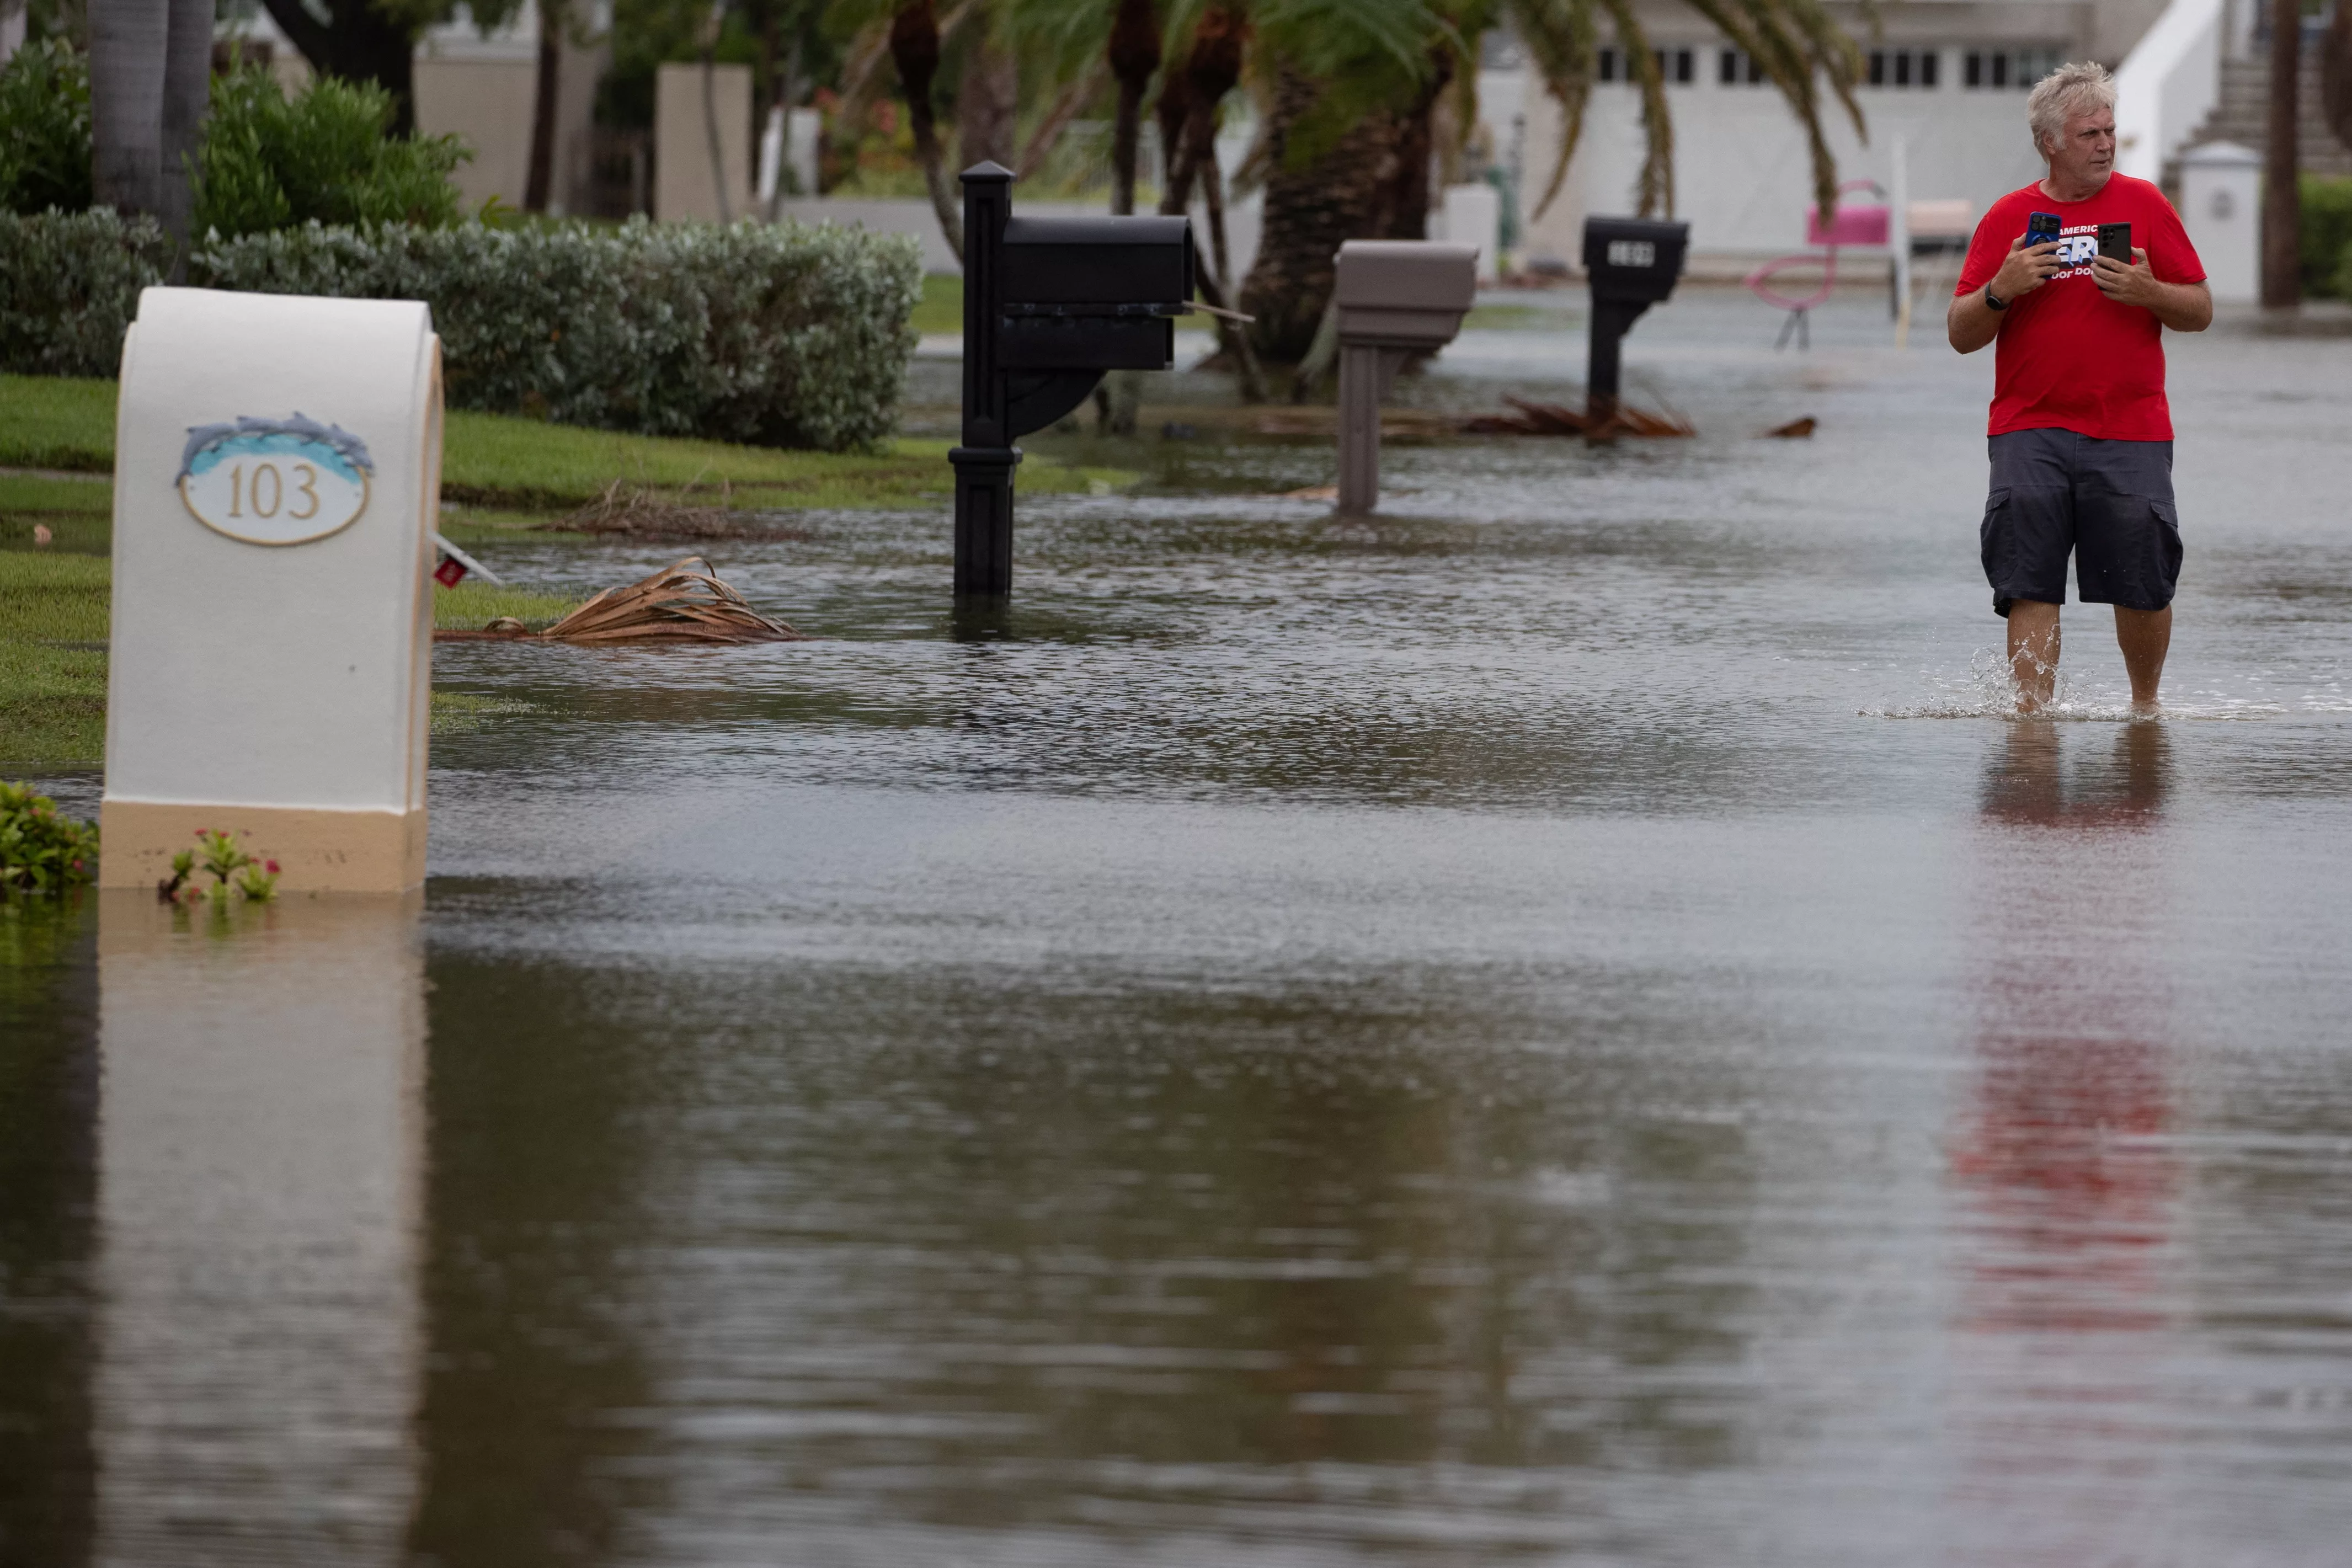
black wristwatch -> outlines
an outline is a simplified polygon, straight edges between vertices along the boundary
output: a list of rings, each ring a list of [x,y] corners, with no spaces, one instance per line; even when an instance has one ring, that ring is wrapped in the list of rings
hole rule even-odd
[[[1990,309],[1996,311],[2005,310],[2010,303],[1996,297],[1988,283],[1984,290],[1984,301]]]

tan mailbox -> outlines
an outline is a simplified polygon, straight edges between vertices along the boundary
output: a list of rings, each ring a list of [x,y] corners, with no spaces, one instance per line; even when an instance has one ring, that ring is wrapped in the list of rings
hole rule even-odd
[[[1379,487],[1379,406],[1408,353],[1438,350],[1453,341],[1475,298],[1477,249],[1474,247],[1433,242],[1350,240],[1338,253],[1336,291],[1339,351],[1339,510],[1368,513],[1377,504]]]

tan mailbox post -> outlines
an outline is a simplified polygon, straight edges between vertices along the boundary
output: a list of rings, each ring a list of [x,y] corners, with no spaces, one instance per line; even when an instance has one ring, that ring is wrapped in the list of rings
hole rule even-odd
[[[1350,240],[1338,253],[1336,290],[1339,350],[1339,510],[1368,513],[1378,504],[1380,403],[1409,353],[1435,351],[1453,341],[1475,298],[1477,248],[1474,247],[1432,242]]]

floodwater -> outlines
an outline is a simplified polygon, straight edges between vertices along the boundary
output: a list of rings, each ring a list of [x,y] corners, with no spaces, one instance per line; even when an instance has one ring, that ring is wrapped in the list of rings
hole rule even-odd
[[[409,901],[292,900],[213,931],[131,898],[0,931],[0,1563],[1069,1566],[1074,1564],[2315,1565],[2346,1562],[2352,1512],[2352,342],[2220,332],[2170,342],[2187,562],[2163,722],[2132,723],[2105,612],[2070,606],[2062,715],[2004,719],[1977,548],[1990,355],[1960,362],[1928,331],[1900,353],[1867,301],[1823,311],[1810,353],[1771,352],[1774,317],[1738,295],[1697,293],[1645,319],[1628,344],[1633,387],[1694,417],[1701,437],[1598,450],[1540,439],[1391,446],[1383,516],[1350,525],[1280,492],[1330,481],[1328,448],[1218,433],[1126,447],[1141,490],[1022,503],[1017,606],[997,627],[950,624],[943,515],[824,515],[805,540],[725,551],[730,578],[824,641],[694,653],[445,647],[437,680],[490,703],[436,744],[431,884]],[[1581,371],[1575,332],[1475,331],[1402,397],[1435,407],[1561,392]],[[495,561],[520,580],[587,588],[629,578],[671,552],[538,542]],[[1811,414],[1811,441],[1754,438]]]

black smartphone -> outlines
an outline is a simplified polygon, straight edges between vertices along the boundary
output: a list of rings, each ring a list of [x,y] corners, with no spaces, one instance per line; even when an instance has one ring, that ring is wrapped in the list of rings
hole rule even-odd
[[[2045,212],[2033,212],[2030,214],[2024,242],[2028,247],[2059,239],[2062,221],[2057,215]]]
[[[2097,251],[2099,255],[2129,265],[2132,261],[2131,225],[2127,222],[2102,223],[2097,228]]]

